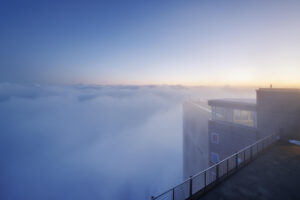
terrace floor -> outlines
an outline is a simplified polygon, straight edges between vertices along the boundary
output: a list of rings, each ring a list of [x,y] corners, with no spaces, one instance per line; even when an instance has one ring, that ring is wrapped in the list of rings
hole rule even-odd
[[[300,199],[300,146],[286,142],[278,142],[277,144],[271,147],[264,152],[255,160],[222,182],[199,199],[204,200],[227,200],[250,199],[259,199],[263,200],[270,199],[274,200],[296,199]]]

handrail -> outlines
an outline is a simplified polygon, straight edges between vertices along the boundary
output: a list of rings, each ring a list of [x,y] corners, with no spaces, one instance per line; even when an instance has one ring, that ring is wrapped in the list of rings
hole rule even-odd
[[[190,198],[193,193],[192,188],[193,179],[204,173],[205,177],[203,178],[205,179],[204,188],[206,187],[206,176],[207,172],[215,168],[218,175],[219,175],[219,169],[220,163],[224,163],[227,162],[227,166],[226,171],[227,169],[227,174],[228,176],[229,168],[228,163],[230,159],[234,157],[238,160],[238,156],[240,153],[244,153],[244,157],[247,150],[251,150],[250,153],[251,151],[250,160],[253,156],[252,149],[250,149],[256,145],[257,145],[257,150],[255,155],[256,155],[265,148],[277,140],[278,138],[275,137],[279,134],[271,134],[257,141],[252,144],[245,147],[233,154],[229,156],[217,163],[216,163],[209,167],[205,169],[185,180],[179,184],[169,189],[157,196],[156,197],[152,196],[152,200],[157,200],[161,197],[171,192],[172,192],[172,200],[175,200],[174,192],[176,188],[188,182],[190,182],[189,190],[190,192],[189,196]],[[275,141],[274,139],[268,143],[264,144],[265,141],[270,138],[275,138]],[[263,142],[263,145],[260,151],[258,151],[258,145]],[[237,169],[239,165],[238,161],[236,160],[235,168],[232,169]],[[211,183],[215,182],[220,177],[216,177],[216,180],[212,181]],[[245,156],[243,161],[245,164],[246,159],[245,160]],[[202,188],[199,190],[195,192],[199,192]]]

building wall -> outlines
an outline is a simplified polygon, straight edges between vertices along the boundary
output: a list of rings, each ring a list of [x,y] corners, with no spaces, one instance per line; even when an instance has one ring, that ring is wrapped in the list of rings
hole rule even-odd
[[[212,154],[217,153],[219,157],[219,161],[220,161],[233,154],[245,147],[255,142],[259,136],[258,129],[249,127],[231,123],[213,120],[209,121],[209,134],[210,140],[209,144],[210,152],[210,165],[214,164],[212,158]],[[218,137],[218,142],[216,143],[213,138],[217,133]]]
[[[195,102],[185,102],[183,105],[183,179],[187,179],[190,176],[195,174],[208,167],[208,158],[209,154],[208,141],[208,120],[210,116],[209,112],[198,107]]]
[[[292,134],[299,133],[300,119],[300,94],[298,90],[293,90],[263,89],[259,89],[257,92],[257,109],[258,127],[264,136],[270,133],[280,132],[280,129],[283,129],[286,135],[286,136]]]

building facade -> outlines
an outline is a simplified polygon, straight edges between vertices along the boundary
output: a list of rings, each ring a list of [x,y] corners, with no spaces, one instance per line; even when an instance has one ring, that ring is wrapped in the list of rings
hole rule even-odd
[[[211,107],[211,119],[208,123],[209,147],[210,159],[209,164],[212,165],[219,162],[229,156],[235,153],[246,146],[251,144],[255,142],[260,136],[258,133],[257,124],[257,118],[256,105],[255,100],[245,99],[220,99],[216,100],[211,100],[207,102]]]
[[[183,119],[183,154],[184,160],[183,164],[184,174],[184,179],[218,162],[235,153],[243,148],[268,135],[281,132],[281,138],[290,133],[300,133],[300,91],[297,89],[285,89],[261,88],[256,91],[256,99],[223,99],[209,100],[210,113],[202,103],[192,102],[186,102],[183,107],[184,116]],[[296,134],[299,138],[294,139],[300,139],[300,134]]]
[[[208,121],[210,117],[210,112],[209,108],[206,103],[192,101],[188,101],[183,104],[183,178],[184,180],[204,169],[206,169],[209,165],[209,159],[208,155],[209,153],[208,132]]]

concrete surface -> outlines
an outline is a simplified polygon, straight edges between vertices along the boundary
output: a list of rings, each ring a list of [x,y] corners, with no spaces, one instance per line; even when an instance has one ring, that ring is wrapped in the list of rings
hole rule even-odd
[[[254,199],[263,200],[270,199],[274,200],[300,199],[300,146],[281,141],[264,152],[255,160],[251,163],[243,168],[200,198],[202,200],[225,200],[248,199]]]

